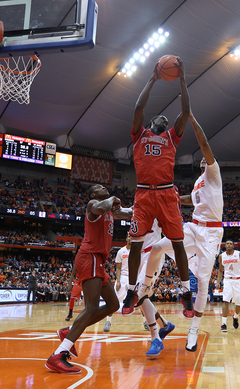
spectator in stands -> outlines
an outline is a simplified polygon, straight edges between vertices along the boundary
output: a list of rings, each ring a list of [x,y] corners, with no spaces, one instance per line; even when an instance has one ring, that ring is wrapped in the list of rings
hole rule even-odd
[[[36,280],[37,280],[36,276],[36,272],[34,269],[30,274],[28,280],[28,289],[27,300],[27,304],[29,304],[30,300],[30,295],[32,291],[32,301],[34,305],[36,302],[36,298],[35,300],[37,287]]]
[[[37,287],[36,295],[38,303],[39,302],[45,302],[45,292],[43,284],[39,284]]]

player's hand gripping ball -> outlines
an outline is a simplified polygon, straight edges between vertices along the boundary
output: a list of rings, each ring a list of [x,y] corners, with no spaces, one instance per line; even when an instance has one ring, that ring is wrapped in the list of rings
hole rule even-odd
[[[179,68],[178,63],[179,65],[178,59],[176,56],[170,55],[165,55],[159,59],[155,68],[155,73],[157,78],[162,79],[168,81],[172,81],[176,80],[179,76]]]

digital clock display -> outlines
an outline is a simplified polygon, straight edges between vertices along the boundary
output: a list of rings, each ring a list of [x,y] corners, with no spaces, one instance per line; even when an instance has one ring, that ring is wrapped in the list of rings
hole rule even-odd
[[[30,138],[22,137],[6,134],[5,133],[4,137],[2,153],[2,157],[8,159],[39,164],[44,164],[45,156],[45,141],[35,140]]]

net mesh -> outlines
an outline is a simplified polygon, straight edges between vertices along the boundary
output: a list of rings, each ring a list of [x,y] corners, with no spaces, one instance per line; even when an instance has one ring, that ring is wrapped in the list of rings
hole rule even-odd
[[[40,70],[41,66],[41,62],[39,58],[35,56],[21,57],[16,58],[12,57],[0,59],[0,98],[6,101],[10,100],[12,101],[16,101],[20,104],[30,104],[30,88],[33,81],[36,76]]]

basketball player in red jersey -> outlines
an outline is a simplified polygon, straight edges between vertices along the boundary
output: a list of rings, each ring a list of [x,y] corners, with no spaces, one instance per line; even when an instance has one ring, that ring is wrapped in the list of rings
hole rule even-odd
[[[80,300],[82,297],[81,293],[82,291],[82,287],[80,281],[79,283],[79,279],[78,275],[76,275],[77,270],[75,265],[74,263],[68,285],[68,289],[69,293],[71,290],[71,295],[69,303],[69,312],[65,320],[68,321],[72,318],[73,318],[73,314],[72,314],[74,306],[75,299]],[[74,285],[72,285],[73,281],[74,277],[75,278]]]
[[[134,162],[137,179],[137,188],[135,194],[133,213],[130,230],[131,242],[131,248],[128,261],[129,267],[129,290],[121,313],[125,316],[133,313],[135,304],[139,301],[136,288],[137,275],[140,263],[141,250],[146,234],[150,232],[154,218],[158,218],[158,224],[162,229],[162,233],[172,241],[172,245],[175,253],[176,261],[182,282],[182,302],[184,306],[183,314],[187,317],[193,317],[194,314],[191,296],[187,256],[183,244],[183,240],[184,236],[182,224],[182,217],[179,210],[177,198],[173,184],[175,159],[176,149],[183,135],[184,129],[188,120],[190,110],[189,97],[186,83],[184,66],[182,61],[178,56],[178,62],[181,91],[181,101],[182,111],[178,116],[173,127],[167,132],[168,120],[165,116],[159,115],[151,119],[150,128],[146,129],[143,127],[144,113],[144,109],[147,103],[151,89],[158,78],[156,72],[155,68],[152,75],[145,86],[139,97],[135,107],[134,118],[131,133],[133,142]]]
[[[88,326],[92,325],[118,310],[119,306],[119,302],[109,277],[103,266],[109,255],[112,242],[114,219],[130,219],[132,215],[132,208],[121,208],[119,199],[114,196],[110,197],[107,189],[101,185],[97,184],[90,187],[88,194],[90,201],[88,202],[85,220],[85,232],[82,244],[75,258],[75,263],[79,280],[82,284],[85,303],[85,308],[77,317],[74,322],[72,327],[63,328],[57,332],[62,342],[58,348],[46,362],[46,367],[51,370],[59,373],[72,374],[80,373],[80,369],[70,364],[67,360],[71,358],[69,354],[77,357],[77,352],[75,348],[74,343]],[[106,304],[99,307],[100,296],[102,296]]]

